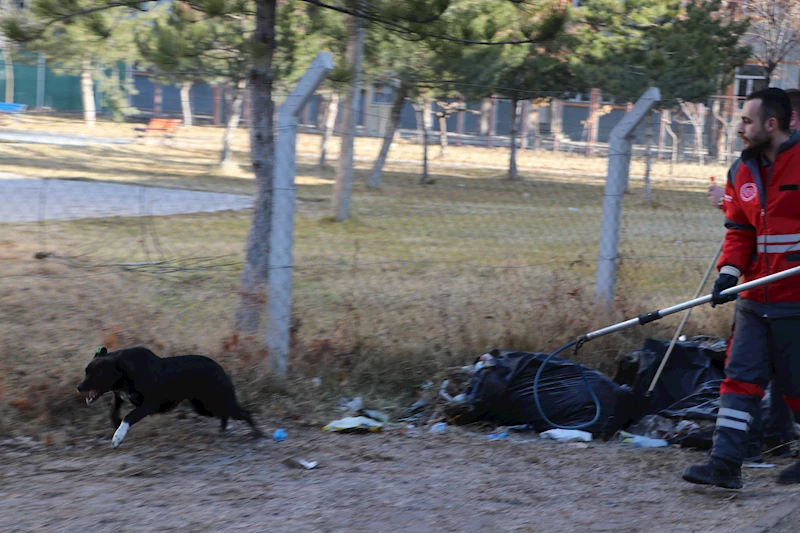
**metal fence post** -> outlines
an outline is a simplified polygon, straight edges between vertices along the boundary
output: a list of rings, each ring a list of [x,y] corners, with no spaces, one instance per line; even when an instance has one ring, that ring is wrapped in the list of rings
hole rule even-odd
[[[613,310],[613,300],[617,269],[617,261],[620,217],[623,197],[628,178],[634,130],[660,99],[660,90],[651,86],[613,129],[610,135],[607,180],[605,188],[596,290],[596,299],[609,311]]]
[[[332,55],[323,51],[316,58],[281,107],[278,120],[278,129],[275,162],[272,218],[269,253],[267,321],[265,342],[276,376],[283,378],[287,375],[289,353],[292,280],[292,257],[295,204],[296,140],[300,112],[333,67]]]

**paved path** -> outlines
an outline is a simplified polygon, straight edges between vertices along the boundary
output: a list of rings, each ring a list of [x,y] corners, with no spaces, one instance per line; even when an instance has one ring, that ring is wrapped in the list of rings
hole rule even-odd
[[[93,181],[85,181],[29,178],[17,175],[0,173],[0,223],[34,222],[41,220],[65,220],[119,216],[167,215],[247,209],[253,206],[252,196],[205,192],[177,189],[169,189]]]
[[[69,134],[38,132],[31,132],[10,130],[0,131],[0,141],[40,144],[47,144],[77,146],[84,146],[94,144],[128,144],[132,143],[134,139],[130,138],[111,138],[97,137]]]

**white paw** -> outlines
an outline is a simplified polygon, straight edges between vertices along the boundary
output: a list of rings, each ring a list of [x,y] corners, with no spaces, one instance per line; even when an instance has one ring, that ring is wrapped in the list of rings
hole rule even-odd
[[[123,421],[115,432],[112,439],[112,446],[115,448],[119,446],[125,437],[127,433],[130,426],[127,422]]]

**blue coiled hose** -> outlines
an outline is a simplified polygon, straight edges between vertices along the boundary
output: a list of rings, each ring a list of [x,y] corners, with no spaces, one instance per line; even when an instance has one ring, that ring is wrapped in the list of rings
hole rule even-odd
[[[542,363],[537,371],[534,381],[533,390],[534,401],[539,412],[542,417],[547,423],[556,428],[571,430],[580,430],[591,426],[598,421],[601,413],[601,408],[599,400],[589,382],[582,365],[576,362],[587,388],[595,404],[596,412],[594,417],[591,421],[581,424],[573,426],[566,426],[557,424],[551,421],[546,415],[540,403],[538,389],[540,377],[547,363],[558,354],[563,351],[578,344],[578,339],[560,348],[548,356]]]

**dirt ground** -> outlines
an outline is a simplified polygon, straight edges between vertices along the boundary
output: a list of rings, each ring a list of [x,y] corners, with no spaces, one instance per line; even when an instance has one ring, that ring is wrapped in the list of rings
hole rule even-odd
[[[416,437],[400,429],[374,434],[332,434],[302,422],[260,421],[269,433],[282,426],[288,434],[286,441],[253,440],[245,426],[234,422],[226,435],[218,436],[216,422],[178,413],[147,419],[132,429],[119,449],[110,446],[111,429],[87,435],[70,428],[37,440],[20,436],[0,441],[0,529],[3,533],[80,531],[103,532],[177,531],[364,532],[664,532],[729,533],[752,523],[774,505],[796,499],[800,488],[775,485],[776,469],[745,469],[745,488],[738,492],[688,484],[679,479],[685,465],[704,460],[703,452],[675,449],[643,449],[616,442],[560,443],[512,433],[510,440],[489,440],[481,430],[449,427],[444,435],[421,431]],[[312,471],[288,466],[292,457],[320,462]]]

